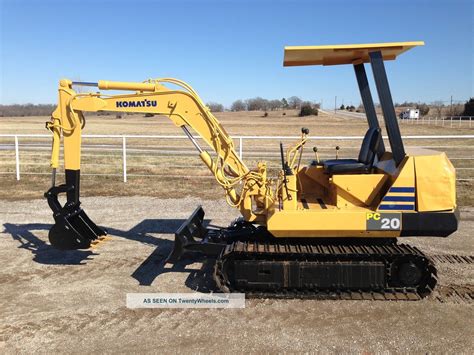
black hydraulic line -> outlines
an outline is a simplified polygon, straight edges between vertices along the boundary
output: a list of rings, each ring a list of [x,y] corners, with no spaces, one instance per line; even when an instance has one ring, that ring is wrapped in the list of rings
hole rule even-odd
[[[289,193],[287,183],[287,175],[291,175],[291,170],[290,170],[287,162],[285,162],[284,157],[284,153],[283,144],[284,143],[280,142],[280,149],[282,166],[283,174],[283,181],[285,188],[286,194],[289,200],[291,200],[291,196]]]
[[[362,101],[366,115],[368,123],[370,128],[380,128],[373,101],[367,77],[364,64],[360,63],[361,64],[355,64],[354,68],[361,96]],[[385,152],[385,146],[382,140],[379,145],[377,153],[379,157]]]
[[[384,118],[387,132],[394,160],[397,166],[399,165],[406,155],[397,119],[394,108],[387,77],[381,51],[369,52],[371,63],[371,65]]]

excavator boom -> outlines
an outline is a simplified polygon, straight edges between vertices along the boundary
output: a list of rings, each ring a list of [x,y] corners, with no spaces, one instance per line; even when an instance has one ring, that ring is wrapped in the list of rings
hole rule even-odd
[[[223,187],[227,200],[231,206],[236,207],[248,221],[264,221],[265,215],[261,214],[273,203],[270,181],[266,177],[266,168],[262,163],[253,171],[248,168],[240,158],[234,147],[233,140],[191,87],[178,79],[164,78],[140,83],[130,82],[102,81],[95,83],[74,82],[64,79],[60,81],[59,92],[59,104],[47,125],[53,134],[51,165],[54,177],[59,163],[60,142],[61,134],[64,139],[64,162],[66,174],[66,185],[57,188],[53,177],[53,185],[46,195],[58,221],[52,231],[52,241],[61,240],[62,229],[66,229],[65,236],[71,228],[67,223],[73,221],[75,233],[71,234],[71,248],[88,245],[86,239],[95,239],[106,233],[91,221],[82,210],[78,214],[79,206],[80,166],[81,154],[81,132],[85,122],[83,113],[101,111],[147,113],[168,117],[176,126],[181,128],[196,148],[202,161],[211,171],[219,185]],[[95,86],[102,90],[128,91],[124,94],[106,95],[99,93],[77,94],[72,88],[78,85]],[[57,194],[65,192],[69,198],[63,210],[58,201]],[[194,136],[193,131],[212,149],[210,153],[198,143]],[[172,84],[179,86],[182,90],[170,89],[164,84]],[[60,245],[67,248],[67,241]],[[81,238],[81,244],[75,241]],[[80,238],[81,234],[89,237]],[[88,231],[96,231],[93,235]]]

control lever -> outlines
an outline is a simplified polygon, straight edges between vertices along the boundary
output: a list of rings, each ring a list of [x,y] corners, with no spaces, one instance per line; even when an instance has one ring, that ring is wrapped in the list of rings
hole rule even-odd
[[[284,143],[280,142],[280,146],[281,160],[282,164],[283,176],[284,180],[283,181],[285,188],[286,194],[288,198],[289,201],[290,199],[291,201],[292,197],[289,193],[287,183],[287,175],[293,175],[293,174],[287,162],[285,162],[284,157],[284,153],[283,144]]]
[[[340,149],[340,147],[338,146],[335,147],[336,151],[336,161],[338,158],[338,153]]]
[[[320,163],[318,152],[318,148],[315,146],[314,148],[313,146],[313,151],[315,154],[317,164],[321,164]]]
[[[300,147],[298,148],[299,152],[299,157],[298,161],[297,170],[295,171],[299,171],[300,166],[303,153],[304,146],[306,141],[306,137],[309,133],[309,129],[304,127],[301,129],[302,135],[302,141]]]

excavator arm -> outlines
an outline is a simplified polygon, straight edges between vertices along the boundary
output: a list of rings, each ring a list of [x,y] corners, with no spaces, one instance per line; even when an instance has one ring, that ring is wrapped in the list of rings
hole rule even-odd
[[[258,223],[265,222],[266,211],[273,206],[273,195],[270,188],[271,182],[267,177],[265,164],[259,163],[255,170],[250,170],[240,158],[234,148],[233,140],[191,87],[185,83],[176,79],[167,78],[150,80],[141,83],[127,82],[101,81],[97,83],[77,83],[64,79],[59,82],[59,103],[46,127],[53,133],[51,164],[53,171],[52,188],[45,194],[54,213],[57,228],[53,227],[57,235],[49,238],[53,244],[65,249],[73,249],[87,245],[87,241],[98,238],[106,232],[95,225],[80,208],[79,194],[81,150],[81,133],[85,123],[83,113],[104,111],[121,112],[149,113],[168,117],[176,126],[181,128],[196,148],[203,163],[207,166],[224,190],[229,204],[239,209],[245,220]],[[56,169],[59,165],[60,141],[63,136],[66,184],[55,187]],[[78,93],[73,90],[73,85],[96,86],[101,90],[132,91],[134,93],[107,95],[100,93]],[[59,204],[57,195],[63,192],[67,193],[67,201],[64,207]],[[211,154],[196,141],[193,132],[201,138],[211,150]],[[62,246],[66,232],[70,231],[74,234],[67,239],[76,241]],[[164,84],[172,84],[180,89],[170,89]]]

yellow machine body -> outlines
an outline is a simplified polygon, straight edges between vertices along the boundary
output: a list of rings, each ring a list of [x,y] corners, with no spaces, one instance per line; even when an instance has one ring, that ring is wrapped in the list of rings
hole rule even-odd
[[[123,94],[107,95],[100,93],[75,93],[71,80],[63,79],[59,85],[59,104],[47,126],[53,132],[53,143],[51,167],[58,168],[60,136],[64,138],[65,170],[80,171],[81,132],[84,122],[82,113],[105,111],[147,113],[168,117],[175,125],[182,128],[199,151],[200,158],[223,188],[229,204],[239,209],[245,220],[265,226],[271,234],[277,237],[366,237],[385,238],[402,236],[407,229],[423,235],[429,221],[437,217],[432,213],[451,214],[456,210],[455,179],[454,168],[444,153],[424,150],[415,150],[402,155],[398,162],[391,152],[385,151],[367,173],[330,174],[322,165],[314,164],[303,166],[295,163],[308,138],[304,131],[301,140],[287,150],[286,155],[287,168],[282,170],[277,180],[267,177],[266,165],[262,162],[253,169],[249,169],[240,158],[229,135],[191,87],[185,83],[176,79],[165,78],[141,82],[126,82],[100,81],[94,84],[101,90],[129,91]],[[372,51],[378,51],[383,59],[393,59],[403,51],[424,43],[420,42],[403,42],[387,44],[304,47],[285,47],[285,65],[322,64],[326,65],[355,63],[360,64],[369,61]],[[198,145],[188,128],[199,135],[211,150],[210,154]],[[410,217],[424,212],[425,220],[421,222]],[[180,89],[167,88],[167,84],[179,85]]]
[[[455,170],[445,153],[427,150],[417,150],[406,158],[398,170],[383,171],[383,159],[374,174],[349,174],[329,176],[325,174],[322,166],[307,166],[300,169],[298,176],[301,183],[301,189],[298,193],[298,201],[295,209],[291,210],[275,208],[268,216],[267,227],[272,234],[278,237],[389,237],[399,237],[403,228],[402,213],[433,212],[453,212],[456,208]],[[368,228],[369,221],[382,218],[385,214],[399,215],[400,225],[396,230],[372,230]],[[402,200],[406,197],[408,201],[383,201],[392,198]],[[403,188],[406,192],[393,192]],[[390,211],[383,209],[389,204]]]

